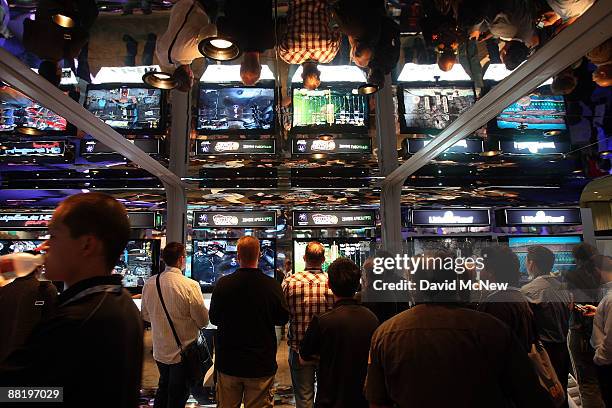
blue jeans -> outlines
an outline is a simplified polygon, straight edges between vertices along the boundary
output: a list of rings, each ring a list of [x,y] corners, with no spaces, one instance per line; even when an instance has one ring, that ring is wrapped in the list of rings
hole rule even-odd
[[[290,369],[293,388],[296,404],[296,408],[312,408],[314,404],[315,390],[315,386],[317,371],[317,366],[313,365],[302,365],[299,361],[299,354],[291,348],[289,351],[289,358],[288,360]]]

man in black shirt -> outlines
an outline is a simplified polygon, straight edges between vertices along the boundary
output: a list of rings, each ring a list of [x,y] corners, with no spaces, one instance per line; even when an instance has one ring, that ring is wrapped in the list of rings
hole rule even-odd
[[[412,293],[417,305],[382,324],[376,331],[372,339],[365,393],[371,407],[426,407],[481,408],[514,406],[539,408],[554,407],[551,401],[540,384],[531,361],[508,327],[496,318],[461,306],[462,294],[460,290],[461,275],[457,275],[452,268],[444,268],[439,260],[453,258],[446,252],[426,252],[422,264],[426,266],[417,270],[411,279],[419,289],[422,282],[439,285],[440,289],[418,290]],[[451,283],[455,283],[457,288],[452,288]]]
[[[45,263],[47,276],[50,280],[64,281],[68,288],[58,297],[58,307],[55,315],[36,329],[24,346],[10,355],[0,366],[0,382],[3,386],[36,387],[63,387],[63,407],[136,408],[138,404],[143,356],[143,328],[139,312],[128,292],[122,288],[120,275],[110,275],[128,241],[130,228],[125,207],[109,195],[98,193],[75,194],[63,201],[54,213],[49,228],[51,238],[44,244],[47,254]],[[101,385],[104,389],[92,396],[95,387]],[[28,403],[18,403],[24,408]]]
[[[246,407],[273,407],[272,385],[277,368],[276,359],[277,342],[275,327],[288,323],[289,311],[280,286],[276,280],[267,276],[257,267],[260,253],[259,240],[250,236],[244,236],[238,242],[237,255],[240,268],[235,272],[219,279],[212,295],[209,313],[210,322],[217,326],[217,335],[215,367],[217,371],[217,398],[220,407],[239,407],[243,401]]]
[[[328,268],[329,285],[335,297],[334,309],[319,316],[314,316],[301,343],[299,357],[306,361],[319,359],[318,389],[316,394],[315,407],[320,408],[336,407],[367,408],[368,404],[363,394],[363,390],[367,369],[368,354],[371,338],[378,325],[378,320],[372,312],[353,299],[360,283],[360,269],[354,262],[346,258],[338,258]]]

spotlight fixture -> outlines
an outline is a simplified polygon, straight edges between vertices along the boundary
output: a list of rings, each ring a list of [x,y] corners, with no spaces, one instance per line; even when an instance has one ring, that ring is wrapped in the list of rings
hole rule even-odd
[[[552,136],[556,136],[562,133],[558,130],[550,130],[548,131],[543,132],[543,135],[548,137]]]
[[[236,43],[230,38],[219,33],[217,36],[209,37],[203,40],[198,44],[198,48],[201,54],[211,59],[218,61],[228,61],[233,60],[239,57],[241,52]]]
[[[481,156],[486,157],[492,157],[497,156],[502,154],[502,151],[500,150],[489,150],[481,153],[480,154]]]
[[[358,87],[358,94],[361,95],[369,95],[374,94],[379,91],[379,86],[375,84],[366,83]]]
[[[17,132],[18,132],[22,134],[32,136],[39,136],[44,134],[45,132],[35,127],[27,126],[21,126],[16,128]]]
[[[73,28],[75,25],[75,20],[70,16],[66,14],[60,13],[53,15],[52,18],[53,22],[57,25],[64,28]]]
[[[333,140],[333,136],[329,134],[323,134],[318,137],[319,140],[328,141]]]
[[[179,86],[179,81],[174,78],[171,74],[163,72],[155,71],[149,71],[143,75],[142,79],[144,83],[158,89],[163,89],[168,90],[173,89]]]
[[[600,151],[599,154],[601,158],[610,158],[607,156],[612,156],[612,150],[603,150],[605,151]]]

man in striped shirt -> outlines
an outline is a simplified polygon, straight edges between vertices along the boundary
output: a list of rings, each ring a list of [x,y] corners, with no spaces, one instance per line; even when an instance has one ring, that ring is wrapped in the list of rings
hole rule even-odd
[[[296,408],[312,408],[314,399],[314,388],[317,366],[313,364],[301,364],[299,360],[299,347],[308,326],[314,315],[319,315],[333,309],[334,297],[328,285],[328,278],[321,268],[325,260],[325,249],[321,243],[313,241],[307,245],[304,257],[306,267],[304,271],[298,272],[284,280],[282,287],[290,312],[288,341],[289,349],[289,363],[296,403]]]
[[[338,52],[340,45],[340,35],[339,31],[330,27],[330,14],[327,0],[294,0],[290,2],[287,17],[287,30],[279,45],[279,54],[282,59],[289,64],[302,64],[303,68],[302,76],[305,87],[312,90],[317,88],[320,83],[320,73],[317,68],[318,63],[326,64],[332,61]]]

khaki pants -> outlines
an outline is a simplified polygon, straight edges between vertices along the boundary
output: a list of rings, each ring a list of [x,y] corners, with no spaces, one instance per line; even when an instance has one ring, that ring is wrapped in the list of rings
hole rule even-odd
[[[217,372],[217,383],[216,387],[217,393],[218,408],[240,408],[242,401],[245,408],[264,408],[273,407],[273,392],[274,376],[259,378],[248,378],[236,377]]]

